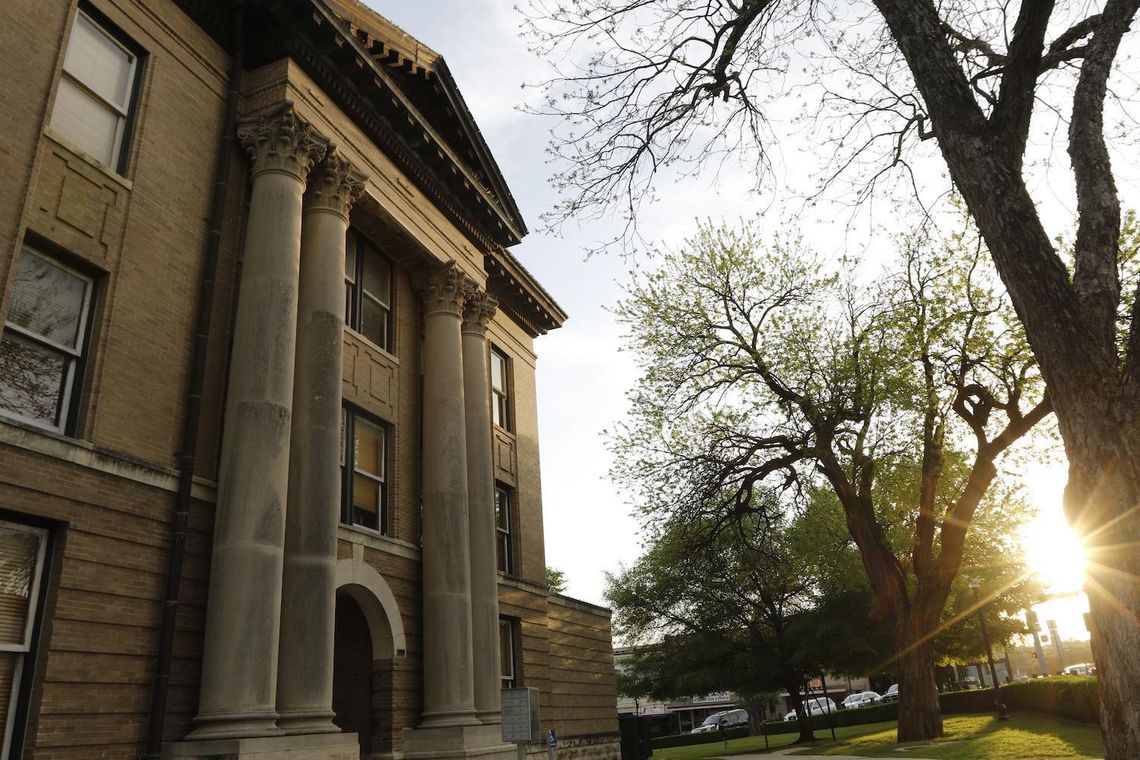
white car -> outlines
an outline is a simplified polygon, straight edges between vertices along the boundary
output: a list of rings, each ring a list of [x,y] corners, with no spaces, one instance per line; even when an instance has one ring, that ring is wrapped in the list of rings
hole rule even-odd
[[[882,701],[887,702],[898,701],[899,697],[899,686],[897,683],[891,685],[888,689],[882,696]]]
[[[836,712],[838,708],[835,702],[831,699],[827,697],[819,697],[806,700],[804,704],[808,711],[809,717],[819,715]]]
[[[856,708],[880,702],[882,699],[881,695],[873,691],[866,691],[864,692],[854,693],[850,695],[843,700],[842,707],[846,709]]]
[[[824,697],[818,697],[805,700],[804,705],[809,718],[819,715],[835,712],[839,709],[832,699]],[[795,711],[785,714],[784,721],[794,721],[797,717]]]

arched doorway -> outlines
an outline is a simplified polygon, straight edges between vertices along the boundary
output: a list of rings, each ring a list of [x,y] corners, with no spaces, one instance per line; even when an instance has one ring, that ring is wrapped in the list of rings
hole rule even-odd
[[[334,647],[333,709],[336,717],[334,721],[341,731],[358,733],[362,757],[367,757],[372,750],[372,682],[373,660],[372,638],[366,617],[359,604],[347,593],[338,593],[336,601]]]
[[[363,560],[362,547],[354,546],[352,557],[338,560],[336,571],[337,596],[334,644],[334,685],[333,705],[336,725],[344,731],[358,733],[362,760],[374,753],[378,756],[390,755],[395,749],[395,738],[409,717],[397,711],[397,689],[402,693],[408,690],[407,677],[399,673],[395,663],[406,655],[406,645],[402,619],[397,601],[389,586],[377,570]]]

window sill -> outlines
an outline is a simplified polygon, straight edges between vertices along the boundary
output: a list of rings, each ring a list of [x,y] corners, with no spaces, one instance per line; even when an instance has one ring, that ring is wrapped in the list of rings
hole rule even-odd
[[[421,557],[420,548],[411,543],[383,535],[377,531],[362,526],[339,523],[338,528],[338,539],[342,539],[351,544],[359,544],[383,552],[419,561]]]
[[[399,366],[399,360],[397,356],[379,346],[366,337],[361,333],[346,325],[344,329],[349,335],[362,343],[368,348],[378,353],[396,365]]]
[[[44,126],[43,135],[58,147],[97,170],[106,177],[120,185],[125,189],[129,191],[133,189],[133,182],[126,177],[105,166],[102,162],[91,156],[62,136],[49,126]]]
[[[7,416],[0,415],[0,443],[107,474],[173,492],[177,490],[179,482],[179,472],[175,469],[142,461],[127,454],[104,449],[84,440],[69,437],[42,427],[26,423]],[[216,482],[195,476],[193,480],[192,491],[193,498],[212,503],[216,498]]]

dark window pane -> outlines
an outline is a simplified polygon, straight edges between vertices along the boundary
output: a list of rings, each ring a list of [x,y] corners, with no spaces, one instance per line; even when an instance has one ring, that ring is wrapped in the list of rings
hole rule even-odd
[[[361,302],[362,312],[359,330],[361,334],[376,345],[387,350],[388,312],[386,308],[365,295]]]
[[[515,677],[513,635],[513,629],[510,621],[500,620],[500,673],[505,687],[513,687]]]
[[[496,489],[495,496],[495,511],[496,525],[501,529],[509,529],[509,496],[507,492],[502,489]]]
[[[389,263],[374,250],[366,248],[363,264],[363,285],[365,294],[371,297],[385,307],[390,306],[390,279],[391,275]]]
[[[58,427],[60,423],[61,400],[65,391],[70,359],[59,352],[37,344],[9,330],[5,332],[0,342],[0,409],[27,419]]]
[[[509,535],[501,532],[497,534],[496,558],[497,560],[497,570],[507,574],[511,572],[509,564]]]
[[[88,283],[83,279],[26,250],[19,258],[8,321],[49,340],[75,350],[80,348],[80,331]]]

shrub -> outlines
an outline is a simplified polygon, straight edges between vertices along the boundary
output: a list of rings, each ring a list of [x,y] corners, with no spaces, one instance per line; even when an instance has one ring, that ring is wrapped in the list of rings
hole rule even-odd
[[[898,702],[878,703],[870,706],[852,709],[840,710],[830,717],[826,715],[816,715],[811,720],[813,730],[824,730],[833,725],[840,727],[898,720]],[[762,734],[773,735],[799,732],[798,721],[770,721],[763,724]]]
[[[1088,723],[1097,723],[1099,719],[1099,694],[1096,678],[1089,676],[1055,676],[1010,684],[1001,688],[1001,699],[1010,710],[1024,710],[1048,714]],[[993,709],[992,690],[986,689],[942,694],[940,698],[944,714],[973,712],[985,712]]]
[[[651,742],[653,749],[661,749],[665,748],[719,742],[727,740],[742,738],[749,736],[749,726],[737,726],[739,727],[721,731],[697,734],[681,734],[654,738]]]

